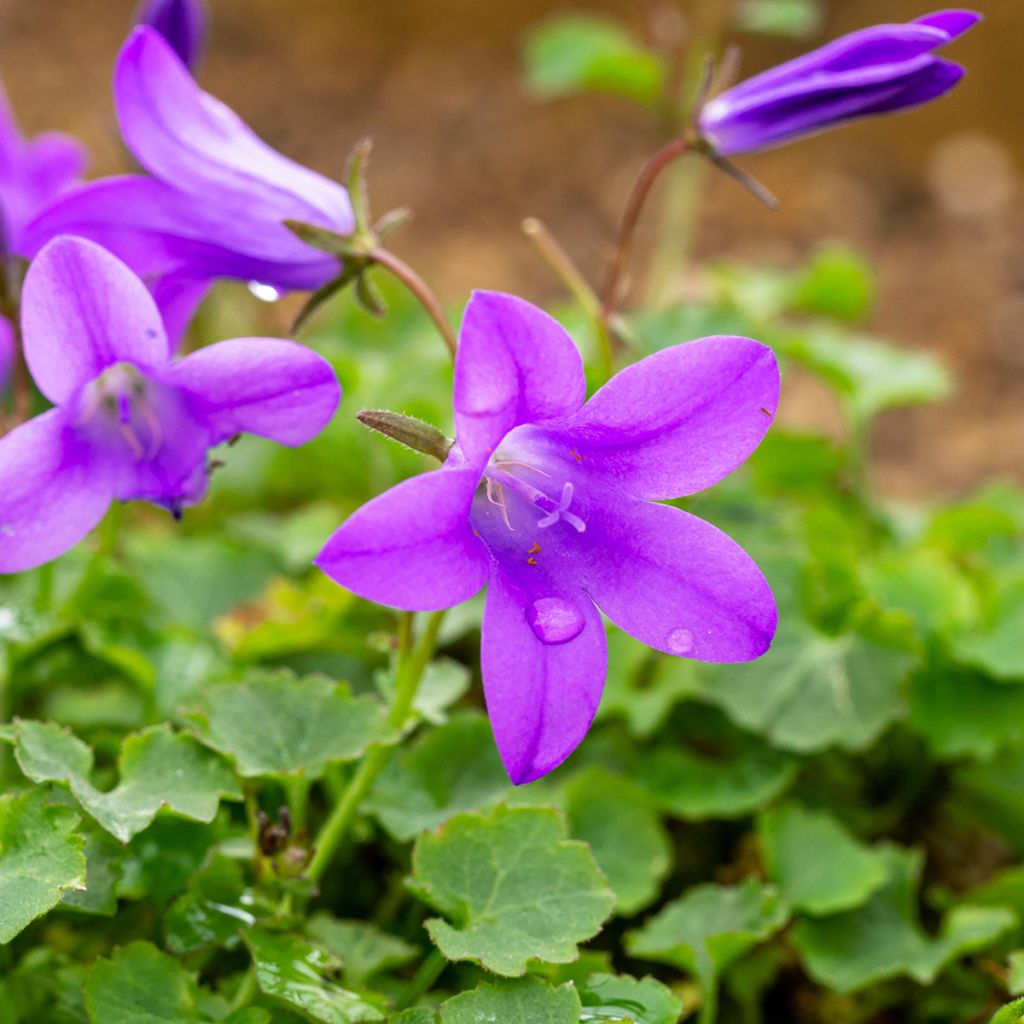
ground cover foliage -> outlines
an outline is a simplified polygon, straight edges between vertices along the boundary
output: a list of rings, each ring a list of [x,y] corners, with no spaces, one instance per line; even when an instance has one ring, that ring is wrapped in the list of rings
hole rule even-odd
[[[769,577],[780,611],[773,650],[752,664],[716,666],[662,656],[608,625],[610,668],[597,723],[576,753],[546,779],[513,788],[496,751],[479,692],[479,598],[442,616],[403,616],[347,594],[310,565],[338,520],[430,461],[340,414],[316,441],[292,452],[242,438],[214,475],[210,496],[177,523],[151,507],[115,508],[91,541],[46,567],[0,579],[0,773],[0,1024],[155,1024],[159,1022],[473,1024],[872,1022],[1012,1024],[1023,1017],[1024,945],[1024,490],[999,481],[958,499],[897,505],[872,486],[870,443],[877,416],[946,398],[956,384],[932,356],[869,335],[873,273],[854,252],[828,244],[789,272],[737,264],[709,266],[703,298],[620,313],[623,362],[708,334],[745,334],[773,346],[787,374],[814,374],[831,393],[846,425],[842,440],[775,427],[744,468],[711,491],[677,503],[740,540]],[[349,292],[331,299],[308,324],[302,339],[329,360],[345,386],[345,409],[395,408],[451,432],[451,360],[419,306],[397,285],[382,285],[388,315],[375,320]],[[546,94],[601,88],[656,106],[664,73],[654,57],[613,26],[547,25],[531,43],[527,78]],[[202,309],[192,334],[220,338],[258,313],[245,288],[222,285]],[[581,344],[593,375],[602,349],[584,307],[551,307]],[[772,31],[809,31],[813,5],[776,3]],[[410,709],[396,716],[396,692],[419,651],[423,678]]]

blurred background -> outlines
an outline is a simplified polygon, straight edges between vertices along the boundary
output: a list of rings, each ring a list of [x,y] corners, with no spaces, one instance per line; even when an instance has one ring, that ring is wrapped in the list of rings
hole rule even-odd
[[[530,28],[567,12],[613,14],[649,43],[668,46],[708,32],[727,15],[727,0],[578,0],[522,0],[500,3],[460,0],[212,0],[213,35],[198,75],[203,86],[235,108],[271,145],[326,174],[340,177],[351,144],[365,134],[376,142],[371,184],[377,211],[410,205],[417,217],[393,244],[449,302],[458,303],[473,286],[515,291],[539,303],[560,299],[563,292],[519,232],[523,216],[540,216],[594,281],[599,281],[622,204],[639,166],[665,140],[665,129],[620,97],[598,95],[539,101],[523,88],[522,50]],[[726,259],[783,268],[800,266],[821,241],[844,241],[866,256],[877,272],[878,301],[868,324],[877,336],[939,354],[957,377],[956,395],[939,406],[884,416],[875,440],[879,484],[895,497],[961,493],[992,475],[1024,482],[1024,93],[1024,7],[1019,0],[977,0],[987,20],[953,47],[950,57],[967,65],[971,74],[951,96],[922,110],[860,124],[741,162],[782,200],[781,212],[768,212],[727,179],[710,178],[703,194],[694,242],[697,263]],[[124,169],[109,96],[112,62],[131,19],[134,0],[0,0],[0,73],[25,131],[58,128],[78,135],[91,150],[96,175]],[[738,33],[744,77],[844,32],[878,22],[908,20],[934,9],[916,0],[822,0],[820,23],[797,38]],[[792,424],[839,429],[831,403],[813,381],[794,375],[785,388],[782,418]],[[686,295],[695,277],[692,264],[663,282],[669,294]],[[641,231],[638,258],[648,252],[657,216],[652,207]]]

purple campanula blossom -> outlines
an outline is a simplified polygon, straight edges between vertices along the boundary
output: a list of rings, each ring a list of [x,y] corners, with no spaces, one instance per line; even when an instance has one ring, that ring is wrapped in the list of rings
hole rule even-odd
[[[699,115],[698,126],[702,136],[718,154],[728,157],[768,148],[862,117],[899,111],[936,99],[952,89],[964,75],[964,68],[932,53],[970,29],[982,16],[968,10],[946,10],[903,24],[881,25],[852,33],[808,54],[746,80],[709,101]]]
[[[204,47],[207,17],[204,0],[143,0],[135,15],[135,22],[140,25],[149,25],[161,34],[188,68],[193,70]]]
[[[468,599],[488,583],[482,634],[482,667],[486,700],[496,740],[510,778],[518,785],[536,779],[559,765],[582,740],[598,707],[607,667],[606,639],[599,610],[626,632],[664,653],[717,662],[752,660],[767,651],[776,629],[776,608],[768,584],[750,557],[721,531],[682,510],[656,502],[701,491],[733,471],[757,446],[775,416],[779,372],[772,351],[757,342],[737,337],[708,338],[663,350],[620,372],[586,403],[582,360],[572,340],[552,318],[522,299],[478,291],[466,309],[456,361],[454,399],[457,440],[441,469],[407,480],[359,509],[334,534],[316,561],[337,583],[368,599],[408,610],[444,609]]]
[[[9,320],[0,316],[0,395],[4,392],[11,377],[16,357],[16,346],[13,328]]]
[[[142,281],[110,253],[83,239],[63,237],[48,244],[28,269],[23,290],[22,320],[25,360],[39,390],[56,406],[0,438],[0,572],[15,572],[45,563],[77,544],[100,520],[113,500],[148,500],[176,512],[201,498],[208,484],[207,449],[241,432],[254,433],[293,447],[311,440],[332,417],[341,393],[331,367],[321,356],[294,342],[270,338],[244,338],[220,342],[171,362],[168,341],[155,303]]]
[[[227,106],[201,90],[169,44],[154,30],[144,26],[134,29],[119,55],[115,76],[115,93],[119,123],[126,146],[150,175],[127,175],[93,181],[59,200],[31,223],[24,243],[25,255],[32,255],[56,234],[73,234],[92,239],[112,251],[144,278],[157,278],[173,273],[188,281],[225,277],[265,283],[283,290],[317,289],[340,273],[339,260],[300,241],[282,222],[294,218],[344,235],[352,232],[354,225],[347,189],[284,157],[261,141]]]

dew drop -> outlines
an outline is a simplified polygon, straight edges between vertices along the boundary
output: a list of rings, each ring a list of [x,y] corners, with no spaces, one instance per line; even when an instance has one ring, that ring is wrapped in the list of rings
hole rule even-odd
[[[579,635],[585,624],[583,616],[576,606],[562,598],[548,597],[533,601],[527,610],[527,618],[532,631],[541,642],[554,645],[569,642]]]
[[[666,640],[666,645],[671,653],[676,655],[683,656],[690,654],[694,646],[694,639],[693,634],[688,630],[683,628],[679,628],[672,631],[668,636]]]
[[[258,299],[264,302],[270,303],[275,302],[282,297],[282,293],[274,286],[256,281],[252,281],[248,283],[249,291]]]

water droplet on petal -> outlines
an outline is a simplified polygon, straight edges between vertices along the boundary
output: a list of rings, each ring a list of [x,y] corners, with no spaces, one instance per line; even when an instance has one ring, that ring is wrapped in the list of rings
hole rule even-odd
[[[278,301],[282,297],[282,293],[274,286],[264,283],[256,281],[252,281],[248,283],[249,291],[258,299],[264,302],[270,303]]]
[[[541,642],[548,644],[561,644],[571,641],[581,633],[585,624],[584,617],[577,607],[570,602],[558,597],[549,597],[536,600],[527,608],[527,618],[532,631]]]
[[[680,656],[685,656],[691,653],[694,647],[694,639],[693,634],[688,630],[683,628],[679,628],[672,631],[668,636],[666,640],[666,645],[671,653]]]

